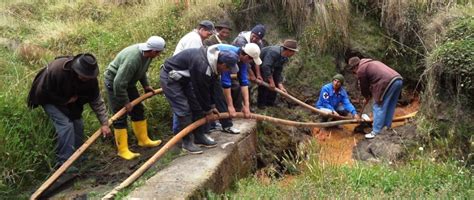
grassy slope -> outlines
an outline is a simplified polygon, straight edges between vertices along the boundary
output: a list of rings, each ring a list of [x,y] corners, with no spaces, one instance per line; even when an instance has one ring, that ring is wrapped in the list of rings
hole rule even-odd
[[[54,151],[53,130],[47,118],[41,109],[28,110],[25,105],[26,96],[33,78],[37,71],[54,56],[79,53],[89,51],[98,56],[101,72],[119,50],[133,43],[143,42],[151,35],[161,35],[168,41],[168,49],[160,59],[152,63],[150,76],[153,86],[158,87],[158,66],[171,54],[178,39],[192,28],[199,19],[208,18],[215,20],[224,15],[220,8],[215,12],[203,12],[203,10],[218,9],[214,6],[204,6],[183,14],[179,9],[169,7],[160,3],[150,3],[146,6],[120,6],[99,4],[94,1],[83,0],[72,3],[68,1],[51,1],[47,4],[31,1],[13,0],[0,5],[3,17],[0,22],[0,43],[6,47],[15,47],[19,43],[33,44],[16,53],[10,48],[1,48],[0,53],[0,140],[0,168],[1,172],[0,187],[0,195],[14,195],[30,186],[37,186],[45,177],[54,161]],[[433,195],[458,192],[460,197],[472,191],[471,175],[467,172],[451,163],[443,164],[420,159],[404,166],[379,166],[361,165],[353,168],[341,167],[325,167],[310,163],[313,167],[297,177],[290,187],[282,185],[276,180],[269,185],[262,185],[254,178],[245,179],[236,185],[238,190],[228,194],[237,197],[256,197],[281,198],[300,197],[304,198],[331,197],[331,194],[341,194],[347,197],[364,197],[382,194],[386,197],[418,194],[418,192],[432,192],[431,188],[437,188]],[[297,68],[299,64],[320,70],[318,74],[309,76],[307,72],[302,84],[316,88],[335,73],[331,55],[320,58],[312,58],[313,54],[300,53],[289,68],[289,74],[294,73],[291,68]],[[150,123],[163,134],[169,133],[170,109],[162,96],[146,102]],[[86,125],[86,132],[93,132],[97,127],[97,122],[94,115],[88,110],[85,115]],[[97,147],[96,151],[103,149],[114,150],[113,146]],[[361,34],[359,38],[372,39]],[[398,185],[403,185],[398,190],[394,187]],[[434,177],[427,180],[423,177]],[[379,37],[372,40],[380,41]]]
[[[0,105],[0,154],[2,162],[0,164],[0,196],[18,195],[17,191],[23,191],[30,186],[37,187],[44,179],[54,163],[54,131],[42,109],[30,110],[26,108],[25,100],[34,76],[42,66],[56,56],[63,55],[73,55],[83,52],[91,52],[97,56],[101,72],[106,66],[122,48],[135,43],[144,42],[150,35],[161,35],[167,42],[167,49],[160,59],[153,62],[149,72],[149,77],[153,87],[159,88],[159,65],[163,63],[164,59],[171,55],[177,42],[182,35],[191,30],[198,21],[205,17],[215,21],[224,13],[215,6],[204,6],[190,14],[180,14],[181,10],[163,2],[150,2],[145,5],[123,5],[101,4],[96,1],[84,0],[72,2],[68,1],[53,1],[45,3],[41,1],[23,1],[19,0],[6,2],[0,5],[0,10],[3,17],[0,22],[0,41],[3,47],[0,54],[1,86]],[[170,133],[170,108],[162,95],[145,102],[150,128],[160,133],[159,137]],[[86,133],[92,133],[99,127],[94,115],[87,106],[84,115]],[[103,147],[92,147],[93,152],[115,149],[108,144],[98,143]],[[207,8],[217,10],[211,14],[204,12]]]

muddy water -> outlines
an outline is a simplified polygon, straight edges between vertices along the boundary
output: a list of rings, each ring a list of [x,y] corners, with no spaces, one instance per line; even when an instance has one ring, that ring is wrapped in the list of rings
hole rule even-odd
[[[358,141],[364,139],[363,134],[356,133],[353,131],[357,124],[350,124],[337,127],[329,128],[317,128],[313,129],[313,135],[316,139],[321,148],[320,153],[320,161],[322,164],[326,164],[333,165],[331,164],[339,165],[343,164],[350,165],[354,163],[352,156],[352,150],[356,145]],[[417,111],[419,108],[419,101],[413,101],[411,104],[404,107],[397,107],[395,113],[395,117],[404,116]],[[406,122],[394,122],[393,127],[401,126]]]

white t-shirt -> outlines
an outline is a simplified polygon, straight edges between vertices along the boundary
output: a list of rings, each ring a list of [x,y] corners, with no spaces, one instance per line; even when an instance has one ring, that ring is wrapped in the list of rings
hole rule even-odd
[[[175,55],[182,51],[183,50],[191,48],[199,48],[203,46],[202,39],[200,35],[199,34],[197,29],[194,29],[194,30],[188,33],[183,37],[182,37],[178,43],[174,52],[173,55]]]

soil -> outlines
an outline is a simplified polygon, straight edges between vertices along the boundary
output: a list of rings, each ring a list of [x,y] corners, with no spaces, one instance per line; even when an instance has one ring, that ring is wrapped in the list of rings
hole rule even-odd
[[[313,131],[313,134],[318,141],[321,147],[320,154],[321,163],[336,164],[350,164],[354,163],[354,160],[365,160],[378,161],[383,160],[396,161],[402,157],[407,146],[413,144],[413,141],[416,141],[416,126],[412,123],[408,121],[398,122],[393,123],[393,130],[389,131],[385,130],[378,136],[375,138],[370,140],[364,139],[363,134],[370,132],[370,127],[367,127],[358,133],[353,130],[357,129],[356,125],[345,125],[338,127],[317,129],[316,127]],[[404,116],[416,112],[419,108],[419,100],[415,99],[413,102],[406,106],[399,106],[396,108],[395,117]]]
[[[122,182],[152,156],[156,153],[163,144],[157,147],[149,148],[138,147],[134,138],[129,138],[130,151],[142,154],[138,159],[130,160],[125,160],[116,155],[115,145],[112,137],[104,139],[98,142],[110,143],[110,145],[104,144],[91,146],[90,152],[86,152],[83,156],[85,156],[87,161],[83,163],[78,161],[74,164],[79,168],[79,175],[73,180],[60,187],[54,191],[48,191],[44,198],[53,199],[89,199],[91,194],[98,194],[102,192],[110,191],[114,187]],[[172,149],[173,155],[179,154],[180,150],[179,148]],[[98,146],[108,149],[97,149]]]

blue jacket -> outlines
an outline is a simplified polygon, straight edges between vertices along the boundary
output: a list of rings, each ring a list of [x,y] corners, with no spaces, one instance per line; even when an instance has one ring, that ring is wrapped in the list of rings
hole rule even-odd
[[[332,83],[328,83],[322,87],[318,101],[316,102],[315,107],[319,109],[324,108],[329,109],[335,112],[341,102],[344,108],[344,109],[348,111],[352,114],[357,114],[355,107],[352,104],[349,99],[348,95],[346,91],[343,87],[341,87],[338,93],[335,93]]]
[[[237,62],[239,68],[238,77],[240,84],[240,86],[248,86],[249,84],[247,69],[248,65],[247,64],[242,62]],[[231,71],[226,71],[228,72],[223,72],[221,75],[221,84],[223,88],[230,88],[231,86],[232,79],[231,78]],[[230,51],[234,52],[238,55],[240,54],[241,48],[236,46],[225,44],[218,44],[217,47],[220,51]]]

